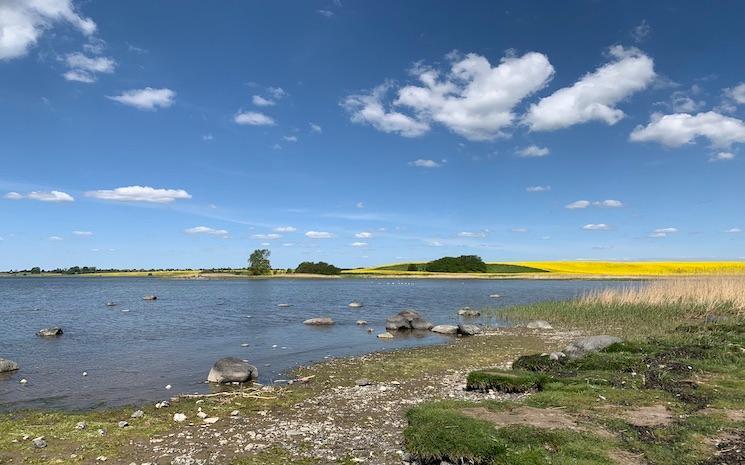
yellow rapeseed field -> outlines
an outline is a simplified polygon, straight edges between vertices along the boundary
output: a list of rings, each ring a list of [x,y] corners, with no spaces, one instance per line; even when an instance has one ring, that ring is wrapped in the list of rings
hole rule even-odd
[[[595,275],[622,276],[660,276],[683,275],[745,274],[745,262],[614,262],[592,261],[558,261],[556,262],[519,262],[510,264],[539,268],[553,273]]]

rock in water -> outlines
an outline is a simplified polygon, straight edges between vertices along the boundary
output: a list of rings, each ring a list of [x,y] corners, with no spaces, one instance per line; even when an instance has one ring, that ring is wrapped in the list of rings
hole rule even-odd
[[[357,301],[354,301],[348,304],[349,309],[350,308],[359,308],[363,307],[363,305],[362,303]]]
[[[421,314],[413,310],[405,310],[386,319],[386,329],[395,331],[400,330],[416,329],[419,330],[429,330],[433,325],[423,318]]]
[[[611,345],[622,341],[620,338],[607,335],[597,335],[583,338],[573,342],[566,347],[563,351],[564,354],[570,358],[579,358],[590,352],[596,352],[605,348]]]
[[[468,336],[476,335],[481,333],[482,331],[480,327],[476,325],[464,324],[460,324],[458,327],[458,332],[463,335]]]
[[[61,328],[57,327],[49,327],[51,328],[46,328],[39,330],[36,334],[41,337],[55,337],[59,336],[63,334],[63,330]]]
[[[227,383],[236,382],[243,383],[258,378],[258,369],[254,366],[247,363],[240,359],[232,357],[226,357],[218,360],[211,369],[208,376],[208,381],[216,383]]]
[[[526,327],[529,329],[536,329],[549,330],[553,329],[552,325],[548,322],[543,320],[535,320],[527,323]]]
[[[281,303],[277,305],[277,307],[282,308],[288,308],[292,306],[289,304],[283,303]]]
[[[384,332],[377,335],[377,338],[384,339],[390,339],[394,337],[393,334],[392,334],[388,332]]]
[[[411,329],[418,330],[428,330],[432,328],[433,324],[430,322],[421,318],[414,318],[409,322]]]
[[[320,317],[318,318],[312,318],[304,321],[303,323],[307,325],[317,325],[321,326],[334,325],[335,323],[336,322],[332,319],[328,317]]]
[[[446,325],[438,325],[431,328],[431,331],[437,333],[443,334],[454,335],[458,333],[458,326],[444,324]]]
[[[481,315],[480,311],[472,309],[469,307],[464,307],[460,309],[459,308],[458,315],[466,317],[477,317]]]
[[[356,324],[359,325],[366,325],[369,323],[365,320],[357,320]]]
[[[6,359],[0,358],[0,373],[15,371],[19,369],[19,366],[15,362]]]
[[[492,294],[488,296],[491,298],[499,298],[502,296],[499,294]]]
[[[144,300],[152,301],[157,300],[157,296],[153,295],[147,295],[143,297],[143,301]]]

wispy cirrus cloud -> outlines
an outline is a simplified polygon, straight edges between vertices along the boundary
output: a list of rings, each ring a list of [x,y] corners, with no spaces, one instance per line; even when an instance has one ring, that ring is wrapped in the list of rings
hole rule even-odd
[[[320,231],[311,231],[313,230],[305,232],[305,236],[311,239],[328,239],[333,238],[336,236],[334,234],[330,232]]]
[[[240,112],[235,115],[234,118],[235,123],[242,125],[259,126],[272,126],[276,124],[274,119],[262,113],[258,112],[249,111],[247,112]]]
[[[206,235],[226,237],[229,233],[226,229],[217,229],[205,226],[196,226],[194,227],[185,229],[184,232],[191,235]]]
[[[4,198],[10,200],[21,200],[25,199],[46,202],[72,202],[75,200],[73,196],[65,192],[54,190],[50,191],[34,191],[24,194],[17,192],[9,192],[3,196]]]

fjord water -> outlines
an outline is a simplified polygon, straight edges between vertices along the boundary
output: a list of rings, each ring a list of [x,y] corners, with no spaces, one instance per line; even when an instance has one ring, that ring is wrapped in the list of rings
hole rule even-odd
[[[447,342],[449,337],[426,332],[383,341],[374,336],[384,330],[385,317],[407,308],[419,309],[434,324],[459,322],[457,310],[465,305],[473,308],[500,307],[557,299],[569,299],[589,289],[618,285],[619,281],[479,280],[421,280],[353,279],[321,280],[287,279],[198,281],[145,278],[0,278],[0,358],[15,360],[22,370],[0,376],[0,409],[41,408],[78,409],[157,401],[178,393],[208,392],[210,387],[203,383],[211,366],[219,357],[232,356],[248,360],[259,368],[261,383],[286,378],[290,368],[331,357],[351,355],[381,350]],[[311,327],[303,324],[304,319],[330,315],[337,323],[332,327]],[[59,325],[65,332],[61,337],[48,339],[34,336],[39,329]],[[351,309],[346,306],[353,301],[364,302],[363,308]],[[151,294],[159,296],[156,301],[144,301],[141,297]],[[370,326],[356,326],[358,319],[368,320]],[[501,294],[501,299],[490,298],[490,294]],[[118,305],[108,308],[106,302],[114,302]],[[23,377],[29,381],[23,385],[18,382]],[[293,305],[279,309],[278,304]],[[490,325],[504,322],[489,320]]]

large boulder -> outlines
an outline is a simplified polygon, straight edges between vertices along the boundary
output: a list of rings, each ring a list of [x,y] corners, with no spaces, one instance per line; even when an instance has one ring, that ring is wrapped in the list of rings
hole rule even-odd
[[[411,329],[420,330],[427,330],[431,329],[433,325],[428,321],[419,313],[413,310],[405,310],[386,319],[386,330],[407,330]]]
[[[0,373],[2,373],[14,371],[18,370],[19,368],[18,364],[10,360],[0,358]]]
[[[63,330],[61,328],[57,327],[49,327],[51,328],[46,328],[39,330],[36,334],[41,337],[55,337],[59,336],[63,334]]]
[[[480,327],[476,325],[466,324],[458,324],[458,333],[459,333],[465,336],[470,336],[482,333],[482,331]]]
[[[598,335],[583,338],[575,341],[568,345],[563,351],[564,354],[570,358],[579,358],[590,352],[597,352],[611,345],[622,341],[620,338],[607,335]]]
[[[318,318],[314,318],[308,319],[304,321],[304,324],[308,325],[323,326],[334,325],[335,321],[332,319],[328,317],[320,317]]]
[[[443,334],[454,335],[458,333],[458,326],[452,325],[445,324],[441,325],[437,325],[431,328],[431,331],[437,333]]]
[[[228,383],[237,382],[241,383],[253,380],[258,378],[258,369],[254,366],[240,359],[232,357],[226,357],[216,361],[208,375],[208,381],[215,383]]]
[[[553,329],[552,325],[548,322],[544,320],[535,320],[527,323],[526,326],[529,329],[534,329],[549,330]]]

